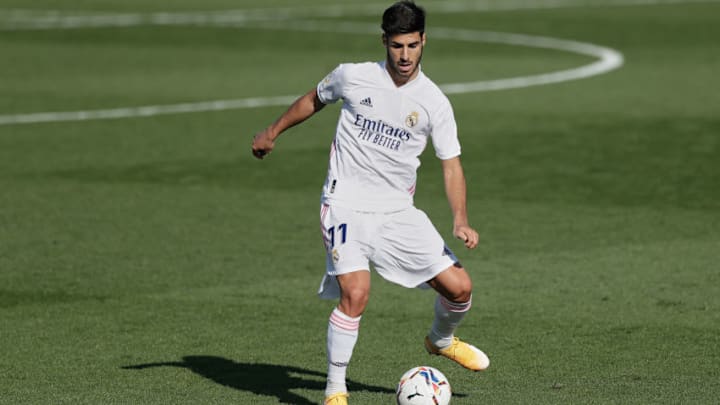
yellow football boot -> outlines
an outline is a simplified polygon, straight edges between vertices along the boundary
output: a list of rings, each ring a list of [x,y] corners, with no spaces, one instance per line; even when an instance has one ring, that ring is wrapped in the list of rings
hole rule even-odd
[[[454,337],[452,343],[449,347],[441,349],[433,345],[430,341],[428,337],[425,338],[425,347],[429,354],[441,355],[454,361],[466,368],[475,371],[480,371],[484,370],[488,367],[490,362],[488,356],[480,350],[474,346],[461,341],[458,337]]]
[[[348,394],[346,393],[336,393],[325,398],[324,404],[327,405],[348,405]]]

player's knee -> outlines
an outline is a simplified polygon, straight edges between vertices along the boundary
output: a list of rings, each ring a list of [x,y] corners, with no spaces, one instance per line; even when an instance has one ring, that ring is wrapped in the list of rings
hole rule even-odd
[[[342,291],[341,304],[340,302],[341,309],[346,315],[354,317],[361,315],[364,311],[369,299],[369,290],[362,287],[353,287],[351,288],[347,288]]]
[[[469,285],[465,286],[456,292],[455,296],[452,299],[452,301],[457,302],[469,302],[472,296],[472,288],[471,284],[467,284]]]
[[[472,294],[472,290],[473,286],[470,277],[465,272],[463,277],[461,277],[455,288],[453,292],[453,297],[450,299],[455,302],[467,302],[471,300]]]
[[[352,288],[347,291],[346,294],[349,300],[354,303],[360,304],[367,303],[369,296],[369,291],[364,288],[359,287],[357,288]]]

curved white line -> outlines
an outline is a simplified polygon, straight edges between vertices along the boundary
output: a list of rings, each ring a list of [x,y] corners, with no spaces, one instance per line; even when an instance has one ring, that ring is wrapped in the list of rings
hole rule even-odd
[[[622,66],[625,60],[621,53],[613,49],[583,42],[546,37],[520,34],[437,27],[427,31],[430,37],[458,41],[493,43],[549,49],[564,51],[599,58],[596,62],[576,68],[541,74],[504,79],[459,83],[440,85],[441,89],[447,94],[454,94],[500,90],[550,84],[586,78],[606,73]],[[307,20],[305,21],[288,21],[280,25],[268,23],[236,23],[235,26],[247,26],[278,30],[295,30],[315,32],[321,31],[360,34],[380,34],[379,28],[374,25],[362,24],[350,22],[332,23],[317,21]]]
[[[625,60],[621,53],[613,49],[592,44],[554,38],[528,35],[441,28],[433,31],[433,37],[438,38],[527,46],[541,48],[559,50],[598,58],[598,61],[577,68],[535,75],[495,80],[447,84],[440,86],[446,94],[455,94],[526,87],[549,84],[581,79],[606,73],[622,66]]]
[[[622,54],[612,49],[581,42],[552,38],[507,33],[478,31],[437,27],[432,30],[431,35],[437,38],[469,41],[474,42],[486,42],[560,50],[595,57],[599,60],[577,68],[535,75],[495,80],[445,84],[440,86],[446,94],[456,94],[507,89],[541,85],[585,78],[605,73],[618,68],[624,63]],[[139,117],[196,112],[217,111],[287,105],[293,102],[298,96],[280,96],[208,101],[202,102],[79,111],[27,113],[23,114],[0,115],[0,125],[79,121]],[[314,31],[325,31],[363,34],[378,33],[378,26],[352,23],[322,24],[310,21],[287,21],[283,24],[262,24],[234,21],[231,26],[256,26],[260,28],[271,29]]]

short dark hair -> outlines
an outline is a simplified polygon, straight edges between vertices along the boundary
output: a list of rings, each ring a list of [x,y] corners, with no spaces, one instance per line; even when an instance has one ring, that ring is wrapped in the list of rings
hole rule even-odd
[[[403,0],[397,2],[384,11],[383,17],[381,26],[386,36],[418,32],[422,34],[425,30],[425,10],[421,7],[417,5],[411,0]]]

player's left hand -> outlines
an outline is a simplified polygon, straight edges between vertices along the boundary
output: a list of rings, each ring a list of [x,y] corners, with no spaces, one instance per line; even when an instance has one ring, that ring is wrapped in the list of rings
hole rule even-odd
[[[466,247],[470,249],[476,248],[479,242],[479,234],[474,229],[467,225],[456,225],[453,230],[453,233],[455,237],[463,241]]]

